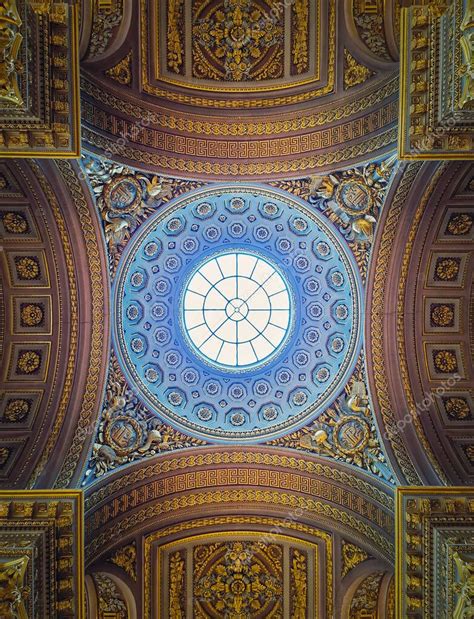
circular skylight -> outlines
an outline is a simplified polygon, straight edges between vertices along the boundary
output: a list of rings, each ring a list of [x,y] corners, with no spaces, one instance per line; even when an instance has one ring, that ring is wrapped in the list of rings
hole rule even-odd
[[[293,311],[289,286],[281,272],[267,260],[255,254],[242,250],[222,253],[207,260],[194,271],[185,286],[182,300],[183,316],[183,327],[186,335],[196,350],[209,362],[229,368],[244,368],[268,361],[283,345],[290,330]]]

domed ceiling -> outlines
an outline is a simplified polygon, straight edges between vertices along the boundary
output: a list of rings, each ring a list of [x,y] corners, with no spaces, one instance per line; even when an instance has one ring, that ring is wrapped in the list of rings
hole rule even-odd
[[[382,3],[365,1],[303,0],[288,4],[255,0],[208,2],[185,0],[167,2],[119,0],[110,4],[85,3],[81,43],[82,54],[83,136],[88,147],[127,163],[158,172],[194,178],[242,178],[299,177],[305,170],[336,169],[386,153],[396,142],[399,3],[395,0]]]
[[[355,367],[360,346],[361,285],[357,264],[334,225],[302,201],[281,192],[257,186],[236,185],[199,190],[172,201],[144,224],[133,238],[119,264],[114,287],[115,343],[119,361],[141,399],[179,427],[199,436],[225,440],[254,440],[286,433],[326,409]]]
[[[266,443],[322,454],[352,464],[386,481],[393,478],[377,436],[367,394],[363,342],[364,290],[374,226],[395,159],[326,177],[268,184],[207,184],[160,177],[89,157],[82,166],[95,194],[109,259],[112,336],[109,377],[100,424],[86,477],[87,484],[120,467],[170,450],[215,443],[239,444]]]

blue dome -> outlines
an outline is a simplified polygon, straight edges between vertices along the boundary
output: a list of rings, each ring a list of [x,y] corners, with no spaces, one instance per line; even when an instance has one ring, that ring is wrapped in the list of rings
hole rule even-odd
[[[143,402],[164,420],[183,431],[207,440],[233,442],[269,440],[294,430],[316,417],[339,395],[355,365],[361,336],[361,288],[355,261],[335,228],[323,215],[310,209],[306,203],[282,192],[268,188],[240,185],[205,188],[176,199],[145,222],[132,238],[120,262],[114,284],[114,343],[121,368]]]

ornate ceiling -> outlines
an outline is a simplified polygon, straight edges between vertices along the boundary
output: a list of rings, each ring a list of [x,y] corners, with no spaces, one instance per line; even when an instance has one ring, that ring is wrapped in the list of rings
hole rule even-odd
[[[474,169],[459,137],[471,121],[471,64],[466,43],[473,27],[471,3],[442,6],[424,1],[402,15],[396,0],[166,0],[97,0],[72,2],[19,0],[0,4],[0,30],[8,36],[0,54],[0,129],[9,136],[2,114],[16,115],[7,97],[29,94],[44,108],[44,132],[60,132],[67,116],[72,125],[64,158],[74,155],[78,101],[74,88],[80,65],[82,156],[76,161],[45,159],[37,149],[36,117],[21,121],[24,153],[0,160],[0,488],[0,615],[105,619],[171,618],[380,619],[467,616],[474,604],[467,595],[474,570],[472,540],[474,457]],[[454,109],[460,91],[463,97],[462,121],[427,143]],[[437,100],[450,52],[455,53],[458,70]],[[399,107],[399,36],[406,82]],[[34,88],[46,74],[58,98]],[[454,37],[437,65],[439,35]],[[404,162],[399,157],[424,157],[456,160]],[[30,36],[39,30],[43,45],[38,53]],[[442,72],[425,85],[426,71],[439,68]],[[47,570],[55,574],[43,588],[40,576]]]
[[[307,171],[335,169],[386,153],[396,142],[399,5],[395,0],[383,3],[366,1],[300,0],[288,6],[277,2],[195,2],[184,0],[166,2],[116,0],[111,3],[86,3],[89,19],[83,23],[81,39],[82,60],[83,138],[93,152],[109,151],[119,161],[157,172],[193,178],[226,179],[296,177]],[[141,39],[135,36],[140,23]]]
[[[373,395],[378,401],[379,419],[387,446],[392,450],[403,477],[412,483],[419,479],[426,483],[448,482],[454,485],[472,480],[473,468],[472,450],[473,330],[473,257],[472,165],[464,163],[453,164],[411,164],[400,169],[392,184],[383,215],[383,228],[375,247],[373,279],[366,322],[370,352],[369,363]],[[387,311],[392,303],[397,312]]]
[[[94,423],[97,417],[101,385],[107,370],[103,363],[104,346],[107,342],[108,324],[102,320],[109,303],[104,294],[105,273],[98,242],[100,233],[89,192],[76,176],[78,168],[68,163],[4,162],[0,170],[0,225],[2,237],[1,272],[2,291],[1,298],[1,354],[2,362],[0,418],[1,428],[1,486],[22,488],[37,484],[53,484],[61,469],[68,484],[78,464],[85,455],[83,429]]]

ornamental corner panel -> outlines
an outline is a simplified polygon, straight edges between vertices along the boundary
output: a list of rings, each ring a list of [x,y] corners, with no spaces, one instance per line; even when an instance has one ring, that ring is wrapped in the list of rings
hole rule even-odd
[[[83,540],[83,500],[81,491],[52,491],[0,491],[0,617],[42,617],[52,619],[85,618],[85,608]]]
[[[474,154],[474,0],[455,0],[451,2],[431,1],[422,5],[418,0],[402,10],[400,94],[399,159],[453,159],[472,160]]]
[[[420,619],[428,617],[460,619],[474,615],[474,603],[472,595],[474,564],[474,487],[402,487],[397,489],[397,552],[396,565],[397,587],[397,619]]]
[[[79,57],[78,52],[79,17],[79,2],[23,0],[8,0],[0,5],[0,157],[78,157],[80,153]]]

